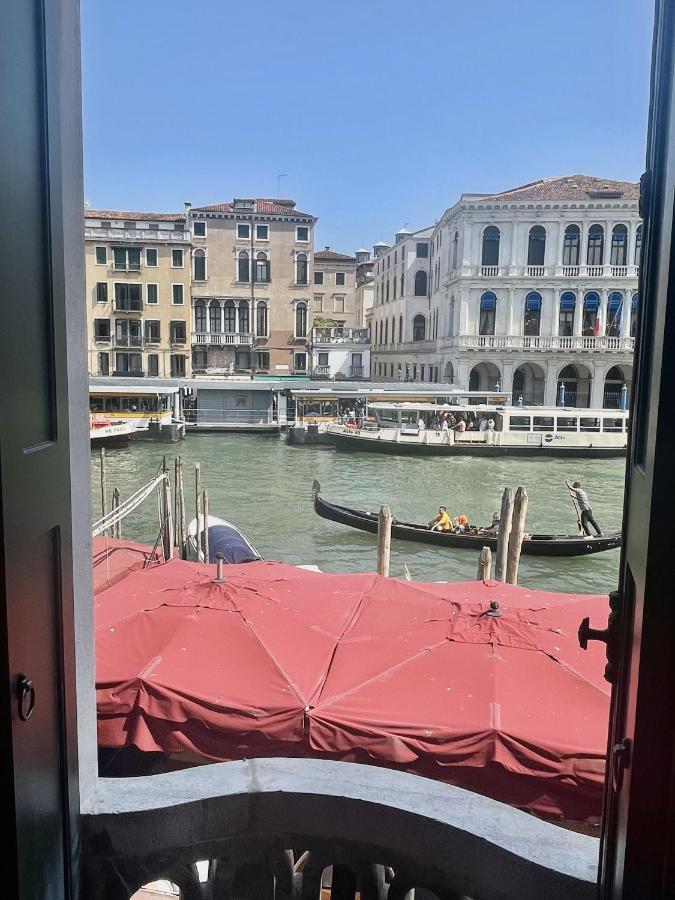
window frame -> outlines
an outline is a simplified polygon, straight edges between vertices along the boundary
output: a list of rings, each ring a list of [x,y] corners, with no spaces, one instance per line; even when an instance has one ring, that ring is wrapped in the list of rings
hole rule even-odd
[[[111,337],[110,318],[95,317],[93,321],[94,327],[94,341],[110,341]],[[107,325],[107,334],[98,334],[98,326],[104,323]]]
[[[235,235],[237,241],[245,240],[246,241],[250,241],[251,237],[251,223],[244,221],[235,221]],[[240,232],[242,228],[246,229],[246,234],[241,236]]]
[[[197,247],[193,249],[192,256],[192,280],[201,283],[208,281],[207,254],[206,249],[202,247]],[[203,277],[197,277],[196,270],[196,260],[198,259],[203,260],[204,272]]]
[[[159,283],[153,282],[149,282],[145,284],[146,292],[146,304],[149,305],[155,306],[159,305]],[[153,300],[150,299],[150,291],[148,290],[152,287],[156,288],[155,289],[155,299]]]
[[[183,320],[170,320],[169,325],[169,341],[171,345],[178,344],[187,344],[187,323]],[[184,336],[182,340],[176,336],[176,331],[182,326]]]
[[[335,272],[335,286],[346,286],[346,272]],[[337,280],[341,278],[341,281]]]
[[[107,266],[108,262],[107,245],[95,245],[95,265],[100,265]],[[104,259],[99,261],[99,251],[103,250]]]
[[[95,284],[95,297],[97,303],[105,303],[109,302],[109,296],[108,281],[96,281]],[[105,288],[105,291],[98,290],[101,288]],[[104,296],[100,296],[100,294],[104,294]]]
[[[310,226],[306,225],[296,225],[295,234],[295,239],[296,243],[310,243]],[[299,235],[300,229],[305,229],[307,233],[307,237],[302,239]]]
[[[255,223],[255,240],[269,243],[270,239],[270,227],[268,223]],[[266,229],[266,236],[262,238],[259,234],[259,229]]]
[[[193,237],[206,238],[208,233],[207,222],[206,220],[193,220],[192,224],[193,228]],[[204,234],[197,234],[194,228],[198,225],[204,228]]]
[[[181,283],[172,283],[171,288],[171,306],[185,306],[185,300],[184,285]],[[181,298],[178,302],[176,299],[176,288],[180,288],[180,296]]]
[[[145,263],[146,267],[151,268],[158,267],[158,248],[150,247],[145,249]],[[149,261],[148,254],[150,253],[154,254],[154,263]]]
[[[184,248],[175,248],[171,247],[171,269],[180,269],[184,268],[185,254]],[[174,254],[180,253],[181,262],[177,266],[174,261]]]

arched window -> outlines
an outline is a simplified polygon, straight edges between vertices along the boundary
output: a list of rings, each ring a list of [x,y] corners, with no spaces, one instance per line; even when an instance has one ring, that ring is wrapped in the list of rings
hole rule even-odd
[[[425,341],[426,325],[426,321],[424,316],[418,313],[413,320],[413,341]]]
[[[386,301],[388,304],[390,297],[390,285],[389,278],[386,283]]]
[[[427,273],[422,270],[418,270],[415,275],[414,284],[414,296],[427,296]]]
[[[205,333],[207,330],[207,325],[206,306],[204,302],[200,301],[195,304],[194,312],[195,330],[198,333]]]
[[[266,253],[261,251],[256,254],[255,269],[255,281],[258,283],[269,283],[271,279],[270,263]]]
[[[479,329],[479,335],[495,335],[496,300],[496,296],[493,292],[489,291],[481,295],[480,304]]]
[[[248,334],[250,331],[250,325],[249,306],[248,301],[241,301],[239,305],[239,333]]]
[[[296,283],[302,285],[308,284],[308,265],[307,254],[301,253],[296,255]]]
[[[240,282],[249,282],[250,278],[250,264],[248,252],[242,250],[238,255],[238,267],[237,280]]]
[[[599,328],[599,316],[600,298],[598,293],[594,291],[585,293],[583,305],[582,336],[597,336]]]
[[[257,336],[264,337],[268,336],[268,319],[267,304],[263,302],[258,302],[256,308],[256,332]]]
[[[634,263],[637,267],[640,265],[640,260],[642,237],[642,225],[639,225],[636,231]]]
[[[537,225],[531,228],[529,232],[527,266],[543,266],[545,257],[546,236],[546,232],[543,226]]]
[[[489,226],[484,229],[482,239],[482,243],[481,266],[495,266],[499,265],[500,230],[495,226]],[[455,240],[458,240],[457,233]]]
[[[215,300],[212,300],[209,307],[209,331],[213,334],[221,333],[221,307],[219,301]]]
[[[624,266],[627,264],[628,234],[627,226],[621,224],[613,226],[610,251],[610,265],[617,266]]]
[[[389,324],[388,320],[385,320],[384,327],[385,327],[384,338],[384,345],[388,344],[389,340]]]
[[[453,241],[452,254],[452,266],[453,270],[457,268],[458,260],[458,247],[459,237],[458,232],[455,232]]]
[[[604,229],[600,224],[595,224],[590,227],[588,235],[587,266],[599,266],[603,264],[604,248]]]
[[[607,310],[606,335],[612,337],[620,337],[623,312],[623,293],[616,291],[609,294]]]
[[[403,339],[403,317],[399,315],[399,335],[398,339],[399,343],[401,343]]]
[[[204,249],[196,249],[193,254],[193,277],[195,281],[206,281],[206,255]]]
[[[630,333],[631,338],[636,336],[639,302],[639,297],[638,292],[634,292],[632,296],[631,303]]]
[[[574,293],[570,291],[561,293],[559,309],[559,328],[558,332],[559,336],[568,337],[573,336],[574,330],[574,319],[576,303],[576,297]]]
[[[303,338],[307,336],[307,304],[303,301],[296,304],[295,313],[295,338]]]
[[[578,225],[572,224],[566,227],[564,236],[563,251],[563,266],[578,266],[580,261],[580,229]]]
[[[395,318],[396,317],[392,316],[391,323],[391,340],[392,344],[395,344],[396,340],[395,339]]]
[[[235,305],[232,300],[228,300],[224,305],[224,331],[231,334],[236,333],[236,314]]]
[[[404,293],[404,279],[405,277],[403,272],[402,271],[400,278],[400,296],[403,297]]]
[[[530,292],[525,298],[523,335],[528,336],[539,336],[540,332],[541,317],[542,299],[540,294],[536,292]]]

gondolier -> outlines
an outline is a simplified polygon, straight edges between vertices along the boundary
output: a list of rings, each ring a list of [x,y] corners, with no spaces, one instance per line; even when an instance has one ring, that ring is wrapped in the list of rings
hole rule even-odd
[[[587,493],[583,490],[580,482],[576,481],[570,486],[569,482],[566,482],[569,490],[577,504],[580,512],[580,523],[582,528],[586,535],[590,536],[591,532],[589,524],[593,526],[598,536],[604,535],[593,516],[592,508]]]

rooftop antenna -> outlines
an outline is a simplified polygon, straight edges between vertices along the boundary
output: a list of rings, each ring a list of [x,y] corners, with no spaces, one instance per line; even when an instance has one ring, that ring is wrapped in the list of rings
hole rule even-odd
[[[289,177],[288,176],[287,174],[278,174],[277,177],[277,200],[280,196],[280,182],[281,178],[285,177]]]

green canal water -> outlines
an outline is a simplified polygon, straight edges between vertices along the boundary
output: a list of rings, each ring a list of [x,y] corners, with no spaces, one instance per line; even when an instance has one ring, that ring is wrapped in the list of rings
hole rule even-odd
[[[372,510],[387,502],[396,516],[409,521],[429,521],[441,503],[454,515],[466,514],[472,522],[488,523],[493,511],[499,507],[503,487],[524,485],[529,495],[527,531],[576,532],[576,517],[563,480],[581,480],[590,495],[595,516],[604,532],[620,528],[623,498],[624,460],[526,459],[418,458],[338,451],[327,447],[289,447],[280,436],[201,434],[187,436],[181,444],[162,446],[150,443],[131,444],[128,448],[106,450],[108,491],[117,485],[123,499],[152,478],[165,452],[171,467],[177,453],[184,458],[189,509],[194,507],[194,463],[201,463],[202,485],[208,489],[210,513],[234,522],[245,533],[264,557],[292,564],[317,564],[323,571],[348,572],[374,570],[376,558],[376,537],[320,518],[312,511],[311,490],[313,478],[320,480],[325,498],[347,505]],[[616,550],[585,558],[561,559],[522,557],[519,583],[545,589],[605,594],[616,585],[620,552]],[[428,547],[413,543],[393,541],[390,574],[401,577],[406,562],[415,580],[460,580],[476,578],[477,552]],[[123,537],[153,543],[157,532],[157,507],[153,497],[123,521]],[[94,519],[101,513],[98,453],[92,452],[92,506]]]

